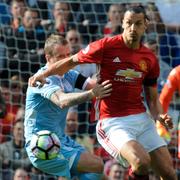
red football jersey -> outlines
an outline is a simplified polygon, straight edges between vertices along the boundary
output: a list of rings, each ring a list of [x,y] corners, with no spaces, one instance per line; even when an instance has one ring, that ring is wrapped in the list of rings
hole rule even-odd
[[[159,66],[158,61],[155,55],[149,49],[142,45],[139,49],[136,50],[128,48],[124,43],[122,35],[116,35],[118,36],[104,38],[94,42],[90,43],[85,49],[81,50],[78,54],[78,59],[80,63],[93,63],[100,64],[100,77],[102,81],[111,80],[113,90],[111,96],[108,97],[101,100],[99,105],[100,111],[100,119],[104,118],[124,116],[140,113],[146,111],[145,107],[143,103],[143,80],[154,79],[159,76]]]

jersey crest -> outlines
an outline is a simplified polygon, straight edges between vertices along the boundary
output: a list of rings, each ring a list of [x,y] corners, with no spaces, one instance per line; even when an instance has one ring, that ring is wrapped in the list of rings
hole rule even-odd
[[[147,72],[147,64],[145,60],[140,60],[139,65],[141,70]]]

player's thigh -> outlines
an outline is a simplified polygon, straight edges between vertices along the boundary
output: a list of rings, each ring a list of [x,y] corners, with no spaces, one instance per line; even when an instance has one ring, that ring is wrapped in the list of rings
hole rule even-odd
[[[136,140],[140,133],[141,135],[144,130],[144,126],[146,126],[147,122],[147,117],[146,113],[141,113],[141,114],[123,117],[118,117],[106,119],[97,123],[96,130],[97,137],[98,141],[108,153],[120,162],[123,166],[128,167],[128,165],[127,160],[130,164],[134,164],[141,160],[142,163],[149,162],[149,157],[148,153],[146,153],[144,148]],[[123,146],[123,151],[122,149]]]
[[[172,177],[175,177],[175,171],[173,167],[173,164],[171,156],[166,146],[162,146],[164,147],[161,147],[151,152],[150,151],[151,161],[151,165],[155,172],[156,171],[160,176],[165,177],[169,177],[169,179],[172,179]]]
[[[142,145],[137,142],[138,141],[132,140],[130,141],[129,141],[123,145],[120,151],[120,153],[131,165],[132,166],[137,167],[143,165],[147,167],[150,165],[150,157],[149,155],[145,150]]]
[[[88,152],[82,152],[80,156],[80,158],[77,165],[77,168],[79,172],[87,172],[98,173],[102,173],[103,171],[104,164],[101,158],[95,155]]]

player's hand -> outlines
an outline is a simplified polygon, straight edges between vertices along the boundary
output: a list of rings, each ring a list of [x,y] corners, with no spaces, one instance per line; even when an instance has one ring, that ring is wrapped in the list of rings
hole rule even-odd
[[[173,127],[173,122],[171,116],[170,116],[167,114],[160,114],[158,119],[157,120],[164,126],[169,129],[172,129]]]
[[[37,75],[32,75],[34,76],[30,77],[28,82],[29,86],[35,87],[39,86],[37,87],[42,87],[46,82],[47,84],[45,77],[44,78],[43,74],[35,74]]]
[[[107,80],[101,83],[102,84],[97,83],[96,85],[92,90],[93,95],[98,99],[100,99],[111,95],[112,87],[112,85],[109,80]]]

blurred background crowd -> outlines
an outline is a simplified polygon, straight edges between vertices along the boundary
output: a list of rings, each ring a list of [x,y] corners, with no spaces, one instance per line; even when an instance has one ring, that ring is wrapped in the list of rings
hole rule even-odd
[[[45,40],[51,33],[63,35],[70,44],[71,52],[73,54],[77,53],[80,49],[85,47],[88,43],[101,38],[109,36],[113,36],[122,32],[121,22],[123,14],[127,7],[135,5],[142,5],[146,11],[149,18],[149,27],[142,40],[158,57],[161,71],[158,81],[158,89],[160,94],[171,70],[180,64],[180,22],[179,13],[180,1],[176,0],[164,0],[148,1],[108,0],[78,0],[74,1],[52,0],[0,0],[0,180],[8,180],[12,179],[17,180],[18,174],[26,179],[38,180],[55,179],[59,179],[56,177],[52,177],[37,170],[31,165],[24,148],[23,126],[24,114],[24,105],[25,95],[28,79],[34,73],[45,64],[44,51],[43,49]],[[112,159],[107,153],[97,142],[95,135],[95,130],[96,120],[94,115],[93,102],[87,102],[75,107],[70,108],[67,117],[66,133],[78,142],[86,147],[90,152],[101,156],[105,163],[104,172],[108,179],[112,180],[119,179],[125,180],[127,171],[117,162]],[[160,135],[162,135],[168,143],[169,149],[173,157],[174,166],[180,175],[180,161],[177,156],[178,152],[178,127],[180,107],[180,100],[179,95],[175,90],[168,109],[174,120],[175,126],[171,132],[159,130]],[[76,70],[81,72],[85,76],[94,76],[97,72],[96,64],[85,64],[76,67]],[[159,179],[155,175],[151,174],[151,180]]]

